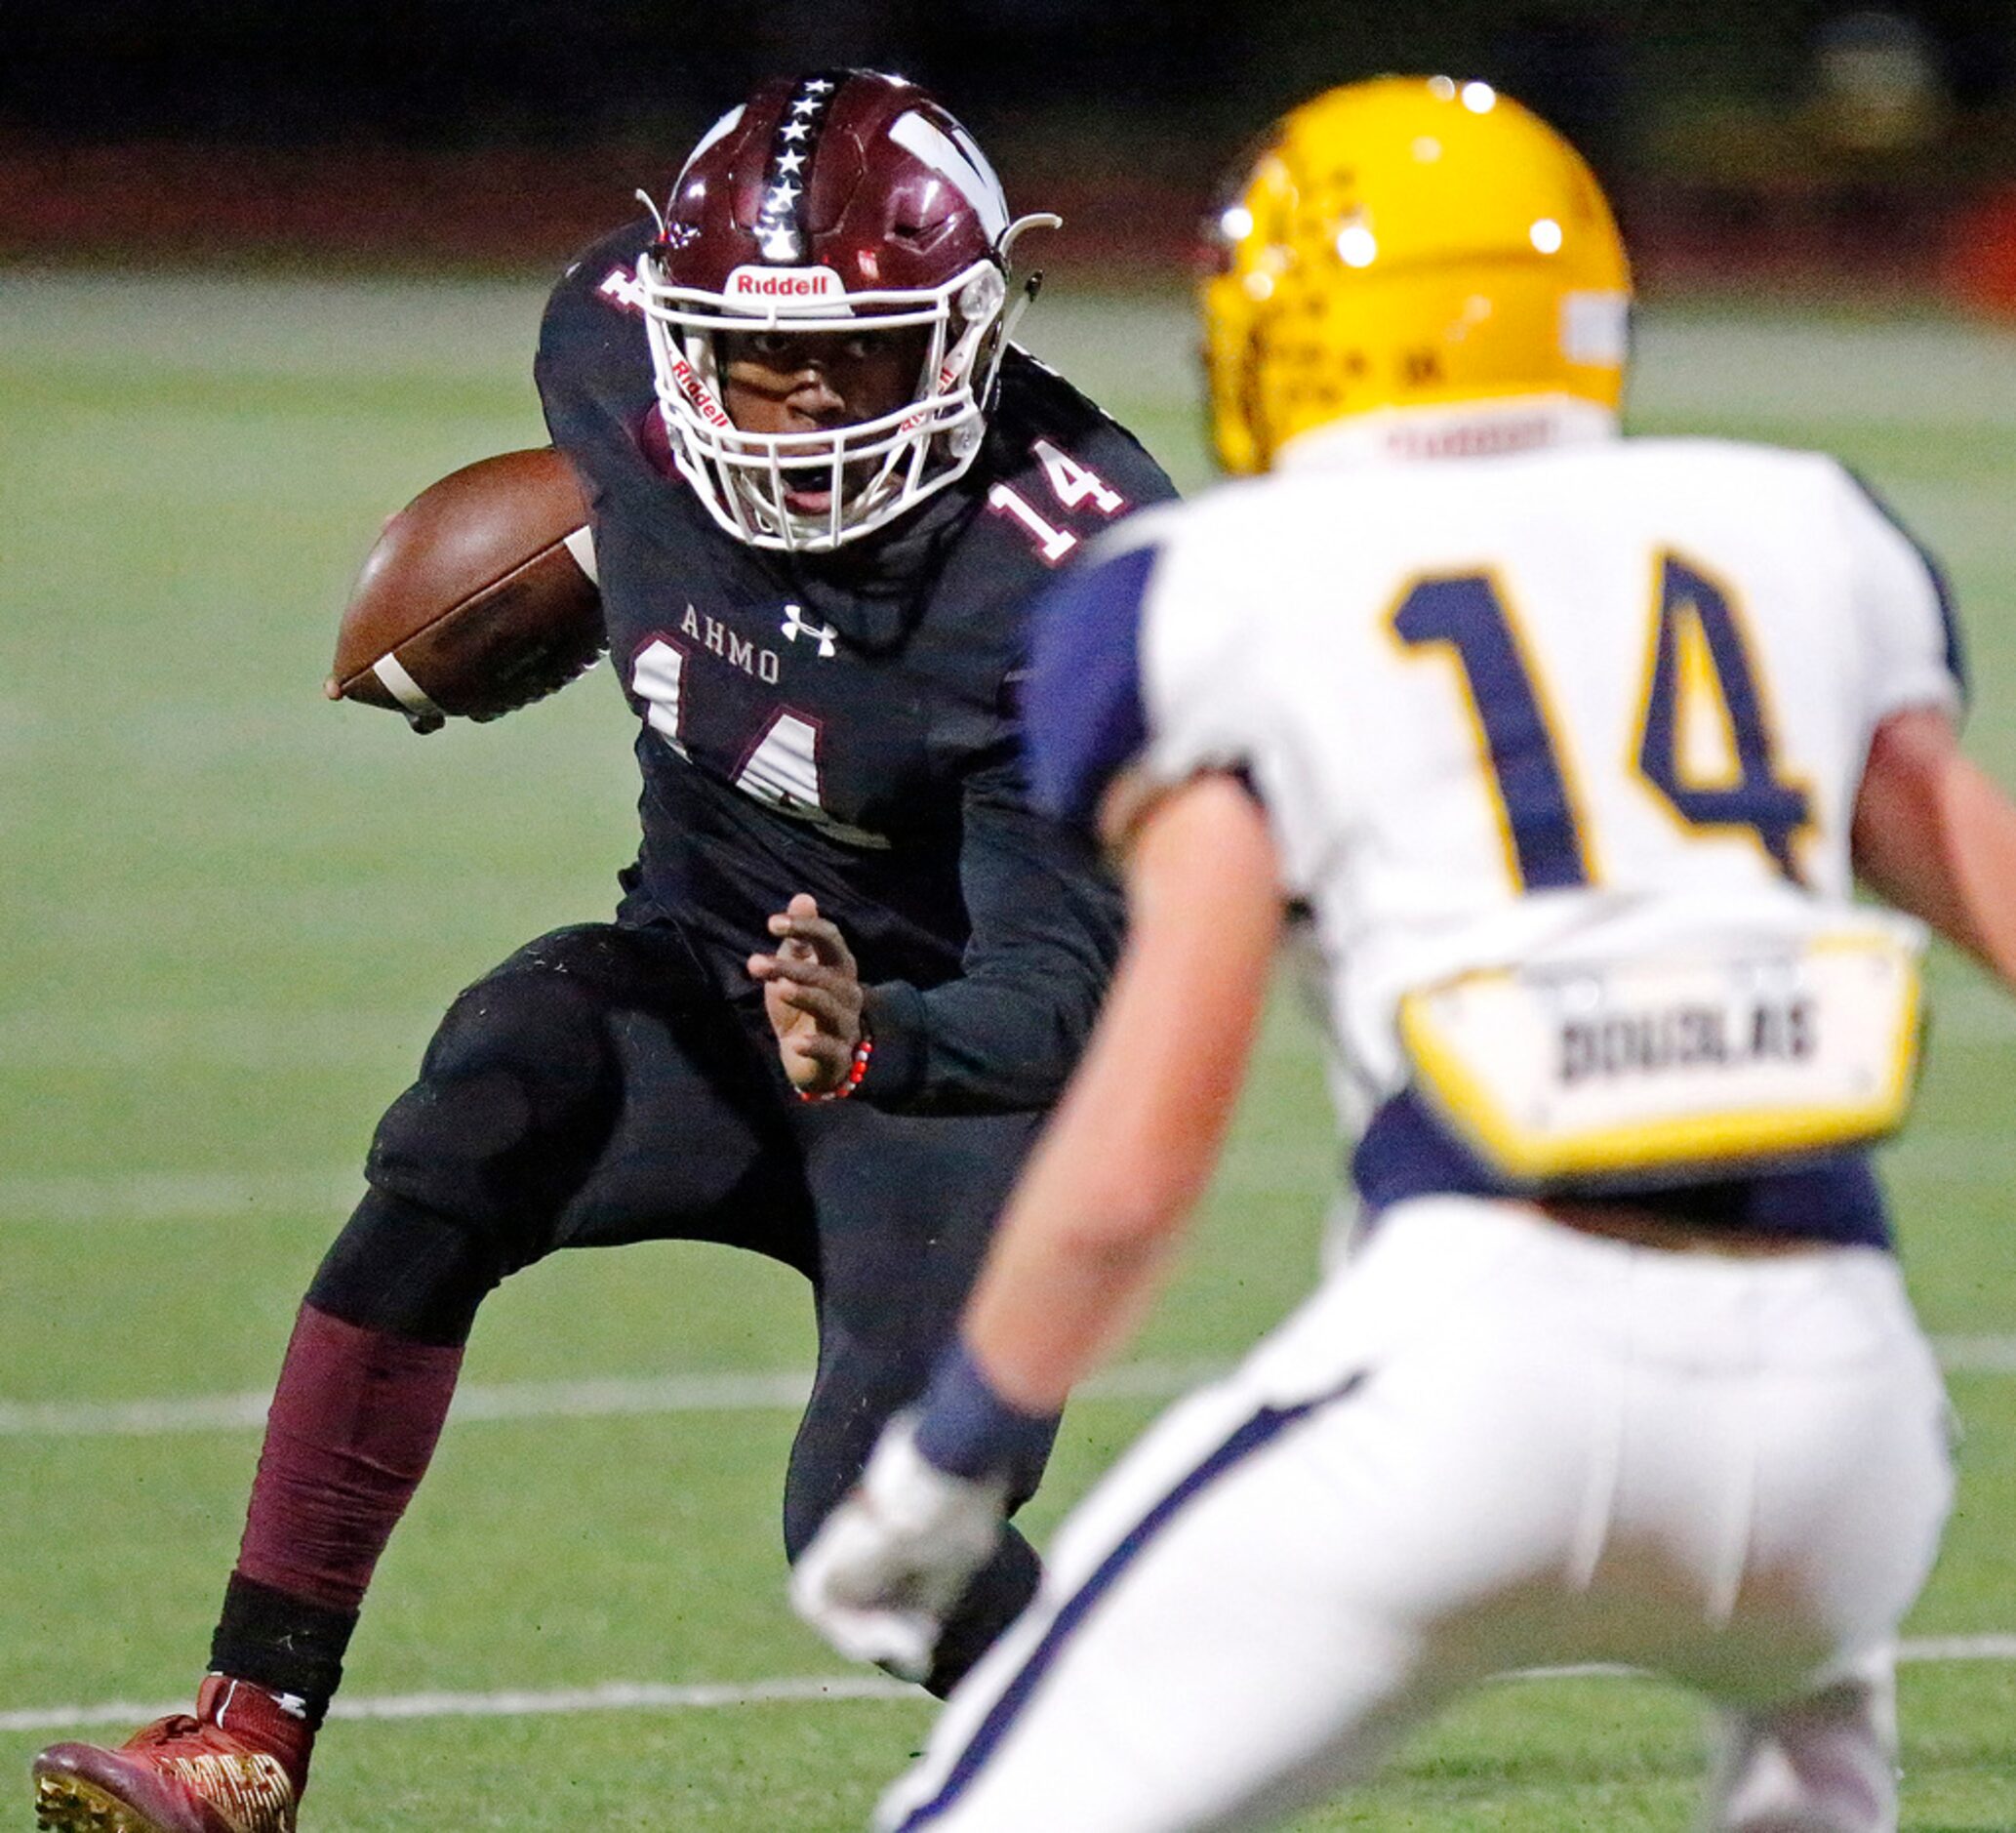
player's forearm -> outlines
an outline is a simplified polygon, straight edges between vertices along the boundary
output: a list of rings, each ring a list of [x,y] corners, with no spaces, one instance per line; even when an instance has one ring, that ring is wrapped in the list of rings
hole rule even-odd
[[[1086,1058],[1007,1211],[964,1327],[965,1342],[988,1379],[1010,1405],[1034,1413],[1055,1410],[1077,1379],[1129,1333],[1150,1298],[1182,1224],[1208,1181],[1232,1113],[1263,1003],[1279,920],[1273,855],[1263,820],[1243,790],[1225,779],[1206,779],[1177,794],[1143,829],[1128,877],[1134,927],[1108,1005]]]
[[[1111,976],[1123,927],[1119,901],[1109,878],[1058,835],[1027,834],[1034,819],[994,813],[992,835],[976,835],[962,879],[975,929],[961,976],[927,991],[893,982],[868,989],[867,1021],[876,1038],[876,1064],[861,1092],[876,1104],[906,1111],[945,1113],[1029,1112],[1054,1105],[1085,1049]]]
[[[965,1342],[994,1390],[1015,1408],[1042,1415],[1060,1410],[1073,1385],[1130,1336],[1151,1300],[1191,1202],[1209,1175],[1211,1155],[1202,1154],[1203,1134],[1196,1135],[1179,1162],[1150,1163],[1122,1129],[1102,1120],[1097,1106],[1113,1093],[1110,1079],[1089,1074],[1074,1089],[1086,1102],[1063,1114],[1004,1219],[998,1244],[962,1328]]]
[[[1855,863],[1868,882],[1893,904],[1925,921],[2016,990],[2016,809],[1996,783],[1963,756],[1944,713],[1924,710],[1892,716],[1879,731],[1872,747],[1854,819]]]
[[[1138,928],[1093,1045],[1009,1206],[958,1339],[939,1364],[918,1423],[916,1445],[928,1462],[962,1478],[1006,1480],[1017,1488],[1031,1481],[1071,1385],[1128,1335],[1149,1302],[1191,1201],[1209,1174],[1224,1122],[1199,1114],[1196,1126],[1172,1128],[1164,1118],[1181,1099],[1171,1069],[1183,1052],[1164,1048],[1143,1076],[1136,1050],[1157,1042],[1154,951]],[[1235,1077],[1244,1050],[1233,1038],[1225,1059]]]
[[[968,976],[923,993],[898,982],[869,989],[867,1018],[881,1065],[879,1080],[863,1090],[879,1104],[902,1110],[949,1114],[1037,1111],[1054,1104],[1079,1058],[1097,1016],[1107,981],[1106,963],[1068,957],[1030,965],[1028,974]]]
[[[1924,917],[1950,939],[1972,954],[2010,987],[2016,990],[2016,813],[1997,786],[1968,760],[1960,756],[1946,771],[1937,795],[1940,850],[1936,869],[1920,893]]]

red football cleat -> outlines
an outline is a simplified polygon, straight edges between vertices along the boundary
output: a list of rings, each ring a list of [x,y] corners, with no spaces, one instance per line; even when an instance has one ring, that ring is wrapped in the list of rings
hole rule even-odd
[[[268,1693],[219,1675],[204,1681],[194,1716],[180,1713],[153,1722],[115,1749],[73,1741],[52,1745],[32,1765],[37,1824],[56,1833],[293,1833],[312,1732],[304,1722],[288,1714]]]

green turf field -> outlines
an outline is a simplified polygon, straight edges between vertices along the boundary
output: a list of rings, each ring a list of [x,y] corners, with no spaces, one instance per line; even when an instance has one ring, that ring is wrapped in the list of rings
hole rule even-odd
[[[0,275],[0,1826],[29,1824],[23,1768],[39,1743],[187,1696],[199,1672],[259,1441],[255,1422],[302,1288],[353,1194],[362,1147],[451,993],[530,934],[606,911],[630,839],[628,720],[606,671],[510,721],[416,740],[391,716],[321,702],[335,611],[381,517],[448,468],[543,437],[528,372],[539,292],[507,285],[83,278]],[[723,1250],[662,1247],[562,1259],[503,1292],[477,1329],[464,1410],[381,1574],[342,1704],[366,1716],[326,1736],[306,1815],[310,1830],[595,1827],[734,1833],[855,1827],[930,1719],[916,1698],[821,1696],[812,1682],[850,1676],[785,1609],[775,1502],[809,1330],[792,1276]],[[2016,1264],[2005,1211],[2015,1164],[2016,1011],[1943,960],[1931,1065],[1915,1131],[1889,1156],[1916,1294],[1949,1352],[1965,1437],[1961,1500],[1943,1565],[1910,1629],[1923,1657],[1904,1670],[1910,1828],[2016,1827]],[[1636,424],[1827,444],[1860,465],[1951,561],[1973,637],[1978,755],[2016,783],[2016,361],[1995,335],[1932,321],[1649,312],[1642,332]],[[1700,1764],[1690,1703],[1647,1682],[1582,1679],[1508,1683],[1423,1735],[1377,1790],[1297,1824],[1316,1829],[1682,1829]],[[1184,1281],[1135,1351],[1136,1395],[1081,1401],[1034,1521],[1040,1532],[1148,1417],[1175,1368],[1232,1357],[1307,1288],[1333,1154],[1310,1039],[1281,1013]],[[1030,340],[1135,423],[1187,485],[1204,480],[1181,302],[1078,302],[1058,285],[1029,321]]]

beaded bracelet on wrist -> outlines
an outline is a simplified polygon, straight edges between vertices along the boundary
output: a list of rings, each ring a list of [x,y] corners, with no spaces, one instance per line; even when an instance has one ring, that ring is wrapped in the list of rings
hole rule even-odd
[[[846,1077],[836,1087],[823,1091],[798,1090],[798,1100],[807,1103],[819,1103],[844,1100],[852,1096],[866,1076],[873,1053],[873,1039],[865,1034],[855,1047]]]

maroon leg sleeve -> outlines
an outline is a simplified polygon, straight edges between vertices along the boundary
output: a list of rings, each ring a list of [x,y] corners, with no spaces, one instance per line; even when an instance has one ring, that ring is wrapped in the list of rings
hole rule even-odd
[[[422,1344],[344,1323],[309,1305],[302,1306],[271,1406],[236,1570],[260,1585],[332,1609],[353,1611],[360,1606],[375,1566],[428,1465],[453,1395],[463,1357],[462,1349]]]

